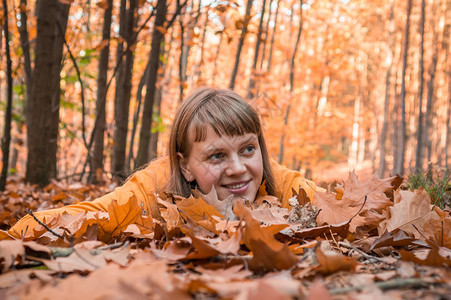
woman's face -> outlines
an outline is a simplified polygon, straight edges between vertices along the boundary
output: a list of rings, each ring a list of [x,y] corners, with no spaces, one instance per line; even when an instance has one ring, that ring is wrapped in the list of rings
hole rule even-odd
[[[252,133],[248,133],[238,136],[217,135],[213,129],[209,126],[207,130],[206,140],[199,142],[193,142],[190,155],[184,159],[181,154],[180,165],[183,174],[186,180],[190,182],[196,180],[201,191],[205,194],[209,193],[214,185],[219,200],[223,200],[232,195],[253,202],[257,194],[259,188],[262,182],[263,172],[263,163],[261,151],[257,135]]]

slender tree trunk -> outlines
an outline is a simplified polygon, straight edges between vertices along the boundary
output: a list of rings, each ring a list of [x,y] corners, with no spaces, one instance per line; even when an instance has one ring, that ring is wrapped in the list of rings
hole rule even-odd
[[[217,46],[216,51],[214,62],[212,79],[212,83],[215,83],[216,81],[217,69],[217,65],[220,53],[222,43],[223,43],[224,32],[226,28],[227,24],[227,22],[225,22],[224,27],[220,34],[219,42]]]
[[[266,2],[266,0],[263,0],[261,16],[259,24],[256,42],[253,62],[251,75],[250,77],[248,89],[247,99],[250,99],[254,97],[255,81],[255,79],[257,68],[258,59],[261,41],[263,30],[263,24],[265,12]]]
[[[149,160],[157,158],[158,154],[158,144],[159,134],[161,130],[161,104],[163,97],[163,93],[164,87],[161,83],[155,91],[154,118],[151,133],[149,145]],[[160,51],[165,58],[165,61],[168,61],[170,49],[169,47],[167,51],[162,42]],[[162,82],[164,79],[166,74],[167,64],[162,65],[162,72],[158,76],[158,82]],[[172,34],[170,40],[172,40],[173,38]],[[171,43],[169,41],[169,46]]]
[[[4,16],[3,20],[4,24],[3,31],[4,29],[5,47],[5,51],[7,64],[6,68],[7,82],[7,98],[6,109],[4,119],[4,130],[3,137],[1,141],[2,145],[2,155],[3,153],[2,170],[0,180],[0,191],[4,191],[5,189],[8,172],[9,164],[9,157],[11,137],[11,129],[12,107],[12,90],[13,86],[12,73],[12,65],[9,42],[9,28],[8,11],[7,0],[3,0],[3,12]]]
[[[24,60],[25,76],[26,92],[27,98],[29,100],[32,87],[32,70],[31,66],[30,47],[27,25],[28,20],[27,15],[27,0],[20,0],[20,24],[19,28],[20,42],[22,48]]]
[[[231,79],[229,84],[229,88],[233,90],[235,86],[236,76],[237,76],[240,59],[242,48],[244,43],[245,37],[248,31],[248,26],[251,18],[250,14],[251,12],[252,4],[253,0],[247,0],[245,16],[244,17],[241,34],[240,36],[236,54],[235,56],[235,60],[234,67],[232,72]]]
[[[295,59],[297,51],[300,41],[303,25],[303,0],[300,0],[300,15],[299,28],[295,44],[291,58],[290,63],[290,101],[286,109],[284,120],[284,127],[286,130],[287,124],[288,126],[289,115],[291,107],[291,103],[293,98],[294,83]],[[279,163],[282,163],[284,154],[284,141],[286,133],[283,132],[281,137],[279,151]]]
[[[131,165],[134,158],[134,143],[140,115],[142,103],[142,92],[145,84],[148,80],[150,69],[150,60],[148,60],[144,73],[139,82],[137,91],[136,96],[137,107],[133,119],[133,124],[131,134],[127,162],[125,167],[129,170],[133,170]]]
[[[107,75],[109,59],[109,54],[111,30],[112,11],[113,5],[113,0],[108,0],[107,5],[109,6],[104,10],[104,15],[102,35],[102,43],[106,43],[102,49],[101,48],[98,67],[97,91],[96,96],[96,110],[99,117],[98,126],[94,136],[94,149],[92,154],[91,169],[89,180],[92,183],[97,183],[100,179],[97,175],[98,170],[103,170],[104,142],[104,137],[106,125],[106,99]]]
[[[438,32],[433,25],[434,30],[433,39],[433,52],[431,64],[430,63],[428,74],[429,72],[429,79],[427,83],[427,98],[425,118],[424,137],[423,143],[422,143],[425,148],[427,155],[427,159],[428,165],[431,161],[432,144],[430,131],[432,127],[432,118],[434,98],[434,82],[436,73],[438,56]]]
[[[55,42],[54,29],[56,24],[57,0],[41,0],[36,2],[37,28],[37,32],[35,54],[35,65],[32,77],[33,82],[31,94],[27,107],[27,117],[28,121],[27,140],[28,151],[26,177],[26,181],[44,186],[49,182],[50,172],[48,146],[50,139],[49,121],[51,117],[52,100],[53,94],[51,81],[48,77],[52,73],[53,65],[56,63],[54,59],[54,40]]]
[[[150,69],[145,96],[143,113],[138,153],[135,163],[135,167],[140,167],[149,161],[148,154],[151,130],[151,125],[153,113],[158,70],[161,45],[161,43],[164,39],[164,33],[156,28],[163,26],[167,11],[166,0],[158,0],[157,4],[156,15],[154,23],[154,27],[155,29],[152,34],[152,39],[150,55]]]
[[[386,143],[388,126],[388,122],[389,114],[388,115],[389,107],[389,96],[391,72],[393,64],[394,40],[395,40],[394,31],[395,27],[394,22],[394,0],[391,0],[390,6],[389,33],[389,40],[388,59],[387,57],[388,63],[385,80],[385,91],[383,124],[381,133],[380,144],[380,154],[379,173],[379,177],[383,179],[386,167],[385,153],[386,151]]]
[[[272,34],[270,47],[269,56],[267,64],[267,71],[269,74],[271,67],[272,57],[273,53],[273,49],[276,33],[278,16],[281,0],[278,0],[275,14],[274,25],[273,33]]]
[[[138,0],[130,0],[127,12],[125,34],[125,38],[127,42],[127,47],[125,50],[125,62],[122,66],[121,80],[118,84],[115,102],[115,118],[114,136],[113,138],[115,143],[113,147],[113,166],[112,170],[117,179],[121,180],[125,179],[126,174],[124,174],[126,151],[130,102],[131,94],[131,83],[134,60],[133,47],[134,28],[136,23],[135,13],[137,9]]]
[[[450,46],[451,24],[451,1],[447,0],[445,7],[445,18],[446,22],[443,31],[442,49],[446,54],[447,75],[448,89],[448,104],[446,124],[446,134],[444,151],[445,155],[445,166],[448,170],[450,168],[449,161],[449,146],[451,142],[450,139],[450,129],[451,107],[451,69]]]
[[[268,15],[265,26],[264,32],[265,38],[262,40],[263,44],[262,54],[260,62],[260,69],[263,69],[263,66],[266,54],[266,46],[268,41],[269,33],[269,25],[271,17],[271,9],[273,1],[274,0],[270,0],[268,8]]]
[[[407,0],[406,17],[406,21],[404,34],[403,53],[403,62],[402,69],[401,88],[400,103],[401,113],[401,120],[398,138],[399,139],[398,152],[398,159],[396,163],[394,171],[401,176],[404,175],[405,148],[406,146],[406,122],[405,118],[406,116],[405,103],[406,93],[405,78],[407,66],[407,61],[409,42],[410,17],[412,4],[412,0]]]
[[[185,28],[181,18],[180,23],[180,30],[181,34],[180,43],[180,51],[181,51],[179,59],[179,103],[183,102],[184,86],[186,78],[186,68],[188,59],[188,55],[189,47],[185,47]]]
[[[423,103],[423,96],[424,74],[424,34],[425,12],[425,0],[421,0],[421,10],[420,29],[419,27],[421,41],[420,42],[420,47],[419,52],[420,56],[419,63],[419,90],[418,94],[419,100],[419,107],[417,131],[417,139],[416,152],[415,169],[418,171],[422,171],[423,167],[422,142],[423,118],[423,113],[422,109]]]
[[[208,22],[208,10],[205,14],[205,20],[202,32],[202,34],[199,52],[199,57],[198,62],[196,65],[196,69],[194,73],[196,75],[192,77],[194,78],[195,76],[196,81],[200,81],[203,82],[202,77],[202,69],[204,58],[204,52],[206,35]]]

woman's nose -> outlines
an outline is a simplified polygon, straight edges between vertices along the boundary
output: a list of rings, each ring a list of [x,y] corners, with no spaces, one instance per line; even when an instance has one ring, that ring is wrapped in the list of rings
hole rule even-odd
[[[225,171],[226,175],[229,176],[238,175],[242,174],[246,172],[246,167],[244,163],[238,158],[234,158],[230,160],[229,161],[228,165]]]

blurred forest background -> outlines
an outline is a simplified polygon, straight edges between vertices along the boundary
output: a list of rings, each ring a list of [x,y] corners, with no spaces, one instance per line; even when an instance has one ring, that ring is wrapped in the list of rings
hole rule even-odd
[[[270,153],[288,167],[299,170],[307,177],[319,180],[330,167],[330,181],[341,164],[346,169],[363,168],[383,176],[426,169],[430,163],[448,168],[450,161],[451,59],[450,54],[451,0],[335,0],[325,1],[291,0],[219,1],[197,0],[36,0],[1,0],[0,33],[0,91],[2,146],[2,177],[0,188],[4,188],[6,177],[14,173],[25,176],[26,181],[44,186],[52,178],[100,182],[116,177],[121,180],[151,159],[165,155],[171,123],[177,106],[194,88],[205,85],[233,89],[245,97],[261,114]]]

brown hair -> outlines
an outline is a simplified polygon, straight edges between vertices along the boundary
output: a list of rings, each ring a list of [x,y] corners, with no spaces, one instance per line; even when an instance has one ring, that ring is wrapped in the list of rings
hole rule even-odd
[[[171,131],[169,145],[170,170],[171,174],[165,190],[181,196],[188,197],[191,193],[191,185],[184,177],[180,169],[179,162],[180,158],[177,153],[181,153],[184,157],[188,157],[190,153],[192,144],[189,137],[194,137],[194,142],[204,141],[207,133],[207,125],[210,125],[216,133],[220,136],[224,134],[229,136],[242,135],[246,133],[253,133],[257,135],[261,151],[263,163],[263,179],[266,185],[266,190],[269,195],[275,195],[275,184],[270,165],[269,157],[260,122],[257,112],[236,93],[230,90],[216,89],[205,87],[196,90],[183,102],[176,112]]]

